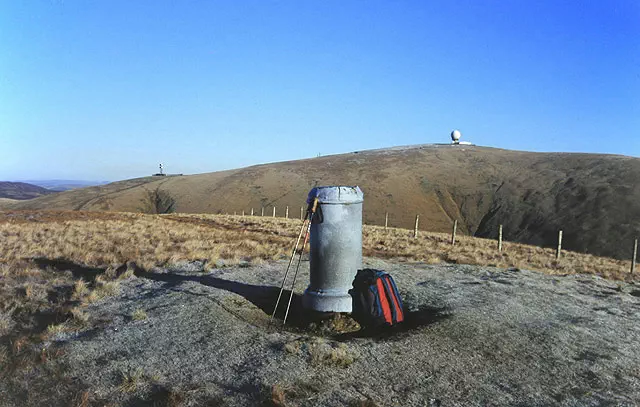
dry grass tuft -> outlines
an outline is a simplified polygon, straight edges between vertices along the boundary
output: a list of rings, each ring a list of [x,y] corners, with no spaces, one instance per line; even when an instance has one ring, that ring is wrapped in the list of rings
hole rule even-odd
[[[20,336],[12,341],[12,349],[14,354],[20,353],[29,343],[29,338],[25,336]]]
[[[283,349],[288,353],[295,355],[307,355],[309,363],[313,365],[321,365],[344,368],[348,367],[358,359],[358,355],[353,351],[344,343],[329,343],[321,338],[316,338],[309,342],[301,339],[290,342],[284,344]]]
[[[136,321],[145,320],[148,318],[147,313],[142,309],[137,309],[131,314],[131,318]]]
[[[320,340],[316,341],[309,346],[310,360],[312,365],[324,365],[345,368],[354,363],[357,358],[356,354],[350,351],[347,345],[343,343],[338,344],[337,346],[328,344]]]
[[[262,405],[269,406],[279,406],[298,405],[298,401],[308,402],[314,398],[317,394],[323,390],[323,385],[315,380],[310,381],[302,378],[294,380],[296,381],[292,383],[277,383],[271,386],[266,386],[264,390],[264,396]]]
[[[278,407],[282,407],[286,406],[286,395],[285,391],[281,385],[276,384],[271,387],[271,392],[269,401],[271,406]]]
[[[135,278],[135,269],[133,266],[129,265],[127,265],[127,269],[119,276],[118,275],[118,279],[123,280],[129,279],[131,278]]]
[[[79,307],[76,307],[71,310],[71,313],[75,322],[81,325],[83,325],[87,323],[89,319],[89,315],[85,312]]]
[[[47,332],[45,336],[48,339],[53,337],[57,335],[68,331],[69,327],[64,323],[60,323],[62,324],[53,324],[48,326],[47,328]]]
[[[323,320],[319,325],[319,329],[326,332],[335,334],[339,334],[359,331],[362,327],[350,316],[345,314],[337,313],[332,317],[328,319]]]
[[[96,287],[89,295],[86,299],[89,302],[93,302],[97,301],[106,297],[113,296],[118,294],[120,289],[120,282],[116,280],[114,281],[108,281],[105,277],[99,276],[95,279]]]
[[[82,391],[81,393],[77,395],[74,401],[73,405],[76,407],[89,407],[90,395],[89,391]]]
[[[131,393],[137,390],[137,389],[141,384],[143,380],[143,372],[140,368],[132,371],[126,372],[121,372],[121,382],[119,386],[120,391],[127,393]]]
[[[28,301],[35,302],[46,301],[47,297],[47,292],[45,287],[37,282],[29,282],[24,285],[20,291],[22,292],[24,296]]]
[[[4,366],[5,363],[9,360],[10,354],[9,350],[4,345],[0,345],[0,367]]]
[[[88,295],[83,298],[82,303],[84,305],[92,304],[100,299],[97,294],[93,291],[91,291]]]
[[[295,355],[300,354],[301,350],[301,347],[302,343],[298,340],[295,341],[286,343],[284,346],[284,350],[289,353]]]
[[[24,287],[24,293],[27,298],[33,298],[33,286],[30,284],[26,284]]]
[[[86,295],[90,291],[89,288],[84,280],[80,279],[75,281],[74,288],[74,298],[79,299]]]

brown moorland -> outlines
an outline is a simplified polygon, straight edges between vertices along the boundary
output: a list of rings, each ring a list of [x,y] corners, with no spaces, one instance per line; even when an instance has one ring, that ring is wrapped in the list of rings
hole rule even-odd
[[[411,229],[416,214],[420,214],[420,229],[447,234],[454,220],[459,221],[459,233],[471,236],[496,238],[499,224],[504,224],[504,236],[506,240],[553,248],[560,228],[564,231],[564,248],[578,252],[629,260],[633,239],[640,235],[640,158],[598,154],[540,153],[513,151],[475,146],[421,145],[358,152],[262,165],[197,175],[140,178],[66,192],[22,202],[0,203],[5,209],[119,211],[153,213],[171,212],[228,214],[246,212],[271,214],[274,206],[280,218],[288,205],[291,217],[298,217],[300,206],[309,189],[316,185],[359,185],[365,193],[364,221],[368,224],[384,225],[385,212],[389,212],[389,225]]]
[[[230,265],[242,262],[257,263],[287,257],[301,224],[300,220],[257,216],[192,214],[149,215],[130,213],[65,211],[5,211],[0,218],[0,227],[2,262],[9,263],[41,259],[66,261],[89,267],[116,268],[132,261],[145,270],[181,261],[202,261],[211,265]],[[404,261],[435,263],[443,262],[529,269],[552,274],[585,273],[596,274],[609,279],[627,280],[631,262],[563,250],[560,260],[555,260],[555,250],[510,242],[503,243],[503,252],[498,252],[496,240],[463,236],[459,236],[452,247],[450,234],[421,231],[415,239],[412,230],[365,225],[363,229],[363,254],[367,256]]]

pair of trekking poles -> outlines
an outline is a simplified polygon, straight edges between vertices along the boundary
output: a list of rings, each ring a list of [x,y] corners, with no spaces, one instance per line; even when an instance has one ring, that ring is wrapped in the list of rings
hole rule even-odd
[[[283,325],[285,325],[289,312],[293,295],[294,286],[301,263],[303,252],[310,235],[311,223],[314,215],[317,209],[318,201],[317,197],[308,205],[307,212],[295,244],[291,254],[290,260],[285,273],[279,293],[270,321],[272,323],[284,290],[288,274],[292,264],[300,242],[303,233],[306,228],[306,233],[304,239],[303,244],[299,252],[298,260],[290,290],[290,294],[283,321]]]

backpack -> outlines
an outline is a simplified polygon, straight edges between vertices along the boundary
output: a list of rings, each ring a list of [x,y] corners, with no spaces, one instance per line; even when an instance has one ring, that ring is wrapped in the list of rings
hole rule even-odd
[[[362,326],[366,328],[372,328],[384,326],[392,326],[401,322],[404,320],[403,304],[394,281],[392,277],[387,273],[383,271],[371,269],[358,270],[358,271],[353,283],[353,287],[349,292],[352,298],[352,317]]]

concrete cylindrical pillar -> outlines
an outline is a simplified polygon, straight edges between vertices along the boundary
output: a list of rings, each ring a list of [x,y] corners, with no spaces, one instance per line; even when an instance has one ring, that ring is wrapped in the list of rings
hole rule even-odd
[[[310,236],[310,283],[304,294],[302,301],[304,307],[322,312],[351,312],[352,308],[351,298],[348,292],[351,287],[358,269],[362,269],[362,210],[363,194],[359,187],[341,186],[314,187],[309,193],[308,202],[312,202],[314,198],[318,197],[318,207],[312,221]]]

